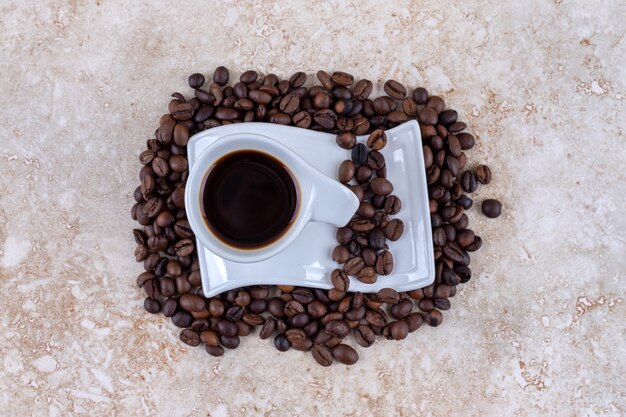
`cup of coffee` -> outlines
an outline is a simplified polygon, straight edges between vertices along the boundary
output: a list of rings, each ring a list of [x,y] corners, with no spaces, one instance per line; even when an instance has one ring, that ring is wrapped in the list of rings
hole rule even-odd
[[[347,224],[358,207],[359,201],[354,193],[336,180],[324,175],[287,147],[267,136],[256,133],[238,133],[222,137],[213,143],[200,154],[190,172],[185,191],[185,201],[188,219],[196,236],[204,246],[217,255],[228,260],[243,263],[258,262],[278,254],[297,238],[308,222],[323,222],[339,227]]]

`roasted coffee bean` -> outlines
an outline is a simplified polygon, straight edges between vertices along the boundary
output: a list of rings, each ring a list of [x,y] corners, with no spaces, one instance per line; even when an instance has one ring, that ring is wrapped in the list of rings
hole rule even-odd
[[[368,242],[370,247],[376,250],[380,250],[384,248],[386,242],[386,238],[385,233],[382,229],[378,228],[373,228],[370,232],[368,238]]]
[[[412,96],[413,100],[418,104],[420,105],[424,105],[427,101],[429,96],[428,92],[425,88],[421,87],[418,87],[413,91]]]
[[[188,345],[193,346],[198,346],[200,342],[200,338],[198,333],[190,329],[183,329],[181,332],[179,337],[182,342]]]
[[[335,112],[329,109],[322,109],[314,113],[313,118],[315,122],[325,129],[331,130],[336,127],[337,116]]]
[[[174,245],[174,248],[177,256],[187,256],[192,254],[194,250],[194,244],[192,240],[190,239],[183,239],[179,241]]]
[[[220,346],[211,346],[207,344],[205,347],[205,349],[209,355],[216,357],[222,356],[224,353],[224,349]]]
[[[227,84],[229,80],[229,73],[228,69],[223,66],[219,66],[215,71],[213,75],[213,81],[218,84],[218,85],[223,86]]]
[[[411,314],[413,307],[413,303],[410,299],[406,298],[391,306],[390,311],[392,316],[398,319],[403,319],[407,317]]]
[[[361,184],[366,183],[370,180],[373,174],[372,170],[367,166],[366,165],[362,165],[357,168],[355,178],[357,182],[357,183]],[[358,148],[355,147],[353,150]]]
[[[498,200],[494,199],[487,199],[483,201],[481,206],[481,210],[484,215],[490,218],[496,218],[500,216],[502,211],[502,204]]]
[[[265,322],[262,327],[259,334],[259,337],[263,340],[270,338],[275,332],[276,328],[276,321],[273,317],[269,317],[265,319]]]
[[[295,300],[303,304],[307,304],[314,300],[314,296],[310,289],[306,288],[296,288],[291,294]]]
[[[404,223],[399,219],[392,219],[388,224],[385,229],[385,233],[388,239],[392,241],[397,241],[402,235],[404,231]]]
[[[158,177],[164,177],[168,175],[170,171],[169,165],[167,161],[164,159],[159,157],[155,157],[157,158],[154,158],[151,165],[154,172]]]
[[[384,116],[388,114],[392,111],[390,104],[384,97],[377,97],[373,102],[374,111],[380,116]],[[370,119],[370,123],[371,123],[373,119],[374,118]]]
[[[375,310],[368,310],[365,317],[366,321],[371,325],[375,327],[384,327],[387,322],[387,317],[382,309],[379,308]]]
[[[249,70],[244,72],[240,75],[240,80],[242,83],[249,84],[253,83],[257,80],[258,76],[257,72],[253,70]]]
[[[369,135],[367,141],[367,145],[370,149],[375,150],[380,150],[386,146],[387,140],[386,133],[381,129],[376,129]]]
[[[398,213],[401,209],[401,201],[398,196],[393,195],[389,195],[385,200],[384,207],[385,212],[389,214],[394,215]]]
[[[285,305],[284,309],[284,313],[287,317],[291,318],[297,315],[305,312],[305,309],[303,305],[299,301],[293,300],[289,300]]]
[[[473,193],[478,187],[478,182],[474,173],[470,171],[465,171],[462,176],[462,180],[461,178],[463,190],[468,193]]]
[[[388,275],[393,271],[394,263],[393,256],[388,250],[384,250],[378,255],[374,268],[377,274],[382,275]]]
[[[346,337],[350,332],[350,328],[347,323],[343,320],[332,320],[327,322],[324,329],[326,333],[330,334],[332,336],[337,337],[342,339]]]
[[[202,86],[205,82],[205,78],[202,74],[198,73],[194,73],[189,76],[188,81],[189,86],[194,89],[201,88]]]
[[[334,359],[343,364],[348,365],[352,365],[358,361],[359,357],[357,352],[351,346],[344,344],[338,344],[333,348],[332,352]]]
[[[350,280],[346,271],[339,269],[334,269],[331,274],[331,282],[334,288],[338,290],[343,292],[348,291],[350,284]],[[357,268],[357,264],[352,267]],[[357,262],[359,261],[354,261]]]
[[[149,297],[144,299],[144,309],[148,312],[152,314],[155,314],[160,312],[161,310],[161,306],[158,300]]]
[[[377,274],[374,268],[365,266],[358,273],[357,277],[359,281],[368,284],[372,284],[376,282],[377,280]]]
[[[486,165],[478,165],[476,168],[476,177],[478,181],[482,184],[489,184],[491,181],[492,176],[490,168]]]
[[[292,122],[297,126],[303,128],[308,128],[311,124],[312,119],[311,115],[307,112],[306,111],[302,111],[297,113],[292,116]]]
[[[354,81],[354,77],[350,74],[344,72],[338,71],[337,71],[332,74],[331,80],[335,83],[342,86],[351,86]]]
[[[373,218],[376,212],[376,210],[372,204],[367,202],[361,202],[358,209],[357,210],[356,214],[361,217],[364,218],[368,219]]]
[[[290,343],[299,343],[305,340],[306,338],[306,334],[303,329],[295,328],[291,328],[291,329],[286,330],[285,335],[287,339]]]
[[[482,247],[482,240],[480,236],[475,236],[475,238],[473,242],[465,248],[466,251],[471,252],[478,250]]]
[[[448,135],[447,137],[448,147],[450,151],[451,154],[456,157],[460,157],[460,156],[462,152],[462,148],[459,139],[454,135]]]
[[[424,321],[425,322],[430,326],[435,327],[439,326],[442,322],[443,321],[443,317],[440,311],[436,310],[426,313],[422,313],[422,317]]]
[[[352,149],[351,153],[351,157],[352,161],[356,164],[363,164],[367,161],[368,152],[367,148],[364,144],[360,143],[355,145]]]
[[[213,331],[211,330],[205,330],[200,333],[200,340],[204,343],[205,343],[209,346],[219,346],[219,338],[217,334]]]
[[[326,367],[330,366],[333,362],[333,354],[330,349],[325,346],[321,344],[314,344],[311,350],[311,353],[316,362],[322,366]]]
[[[387,179],[383,178],[376,178],[371,181],[370,190],[376,195],[390,195],[393,190],[393,185]]]
[[[331,257],[334,261],[340,264],[344,263],[349,259],[351,255],[347,248],[346,247],[342,245],[337,245],[333,250]]]
[[[436,298],[434,302],[435,307],[440,310],[449,310],[451,306],[450,301],[446,298]]]
[[[361,325],[354,329],[354,336],[356,341],[360,346],[364,347],[368,347],[372,345],[375,341],[375,334],[369,326],[361,324]]]
[[[366,266],[374,266],[376,262],[377,258],[376,252],[374,249],[370,248],[363,248],[361,253],[361,257],[363,258],[365,265]]]
[[[346,226],[340,228],[338,228],[336,234],[336,239],[340,244],[344,245],[348,243],[352,240],[354,236],[354,232],[350,227]]]
[[[240,340],[239,336],[235,335],[231,336],[221,335],[219,338],[221,344],[226,348],[231,349],[235,349],[239,346],[240,342]]]
[[[409,97],[405,97],[402,102],[402,108],[404,112],[408,116],[412,117],[416,116],[418,112],[418,108],[417,104],[413,98]]]
[[[185,311],[177,311],[171,318],[173,324],[178,327],[181,328],[185,328],[190,327],[193,321],[193,316],[192,316],[188,313]]]
[[[357,142],[356,137],[353,133],[349,132],[344,132],[337,135],[336,140],[337,145],[338,145],[342,148],[346,149],[350,149],[354,148]]]
[[[307,312],[311,317],[315,319],[320,318],[326,315],[327,311],[327,306],[322,302],[318,300],[313,301],[307,305]]]
[[[377,294],[376,295],[379,300],[384,303],[394,304],[399,302],[400,298],[400,294],[395,290],[391,288],[384,288],[380,290],[379,290]]]
[[[293,317],[291,321],[292,326],[298,328],[302,328],[309,324],[310,320],[309,316],[305,313],[301,313]]]
[[[217,323],[217,328],[218,332],[222,335],[229,336],[234,336],[237,334],[238,330],[237,326],[234,322],[222,319],[220,319]]]
[[[450,110],[445,110],[440,113],[438,119],[439,123],[440,123],[445,126],[449,126],[457,121],[458,113],[454,110],[448,109]]]
[[[358,116],[353,119],[353,127],[352,131],[357,135],[362,135],[366,133],[369,129],[370,128],[370,124],[369,120],[362,116]]]
[[[423,107],[418,113],[418,119],[421,123],[429,125],[435,125],[437,122],[437,114],[435,110],[429,107]]]
[[[343,269],[348,275],[354,275],[352,276],[359,274],[362,269],[363,269],[365,265],[363,259],[357,256],[350,259],[344,264]]]
[[[367,232],[374,228],[374,224],[373,224],[372,220],[368,219],[356,218],[355,219],[351,221],[350,226],[353,231],[359,233],[363,232]]]
[[[385,93],[394,99],[398,100],[402,100],[406,96],[407,92],[406,88],[400,83],[394,80],[389,80],[384,83],[384,89]]]
[[[456,242],[460,247],[465,248],[474,243],[475,239],[475,235],[473,231],[469,229],[464,229],[466,230],[461,231],[457,234],[455,238]]]
[[[433,300],[429,298],[425,298],[421,300],[420,300],[418,304],[419,309],[426,312],[434,310],[435,306]]]
[[[364,100],[368,98],[373,88],[373,85],[371,81],[365,79],[361,79],[355,84],[353,88],[353,95],[360,100]]]
[[[475,140],[474,136],[468,133],[462,132],[455,136],[458,138],[462,150],[468,150],[472,148],[475,144]]]
[[[380,169],[385,168],[385,160],[383,155],[377,151],[373,150],[368,153],[366,162],[368,167],[373,170],[378,171],[380,176]]]

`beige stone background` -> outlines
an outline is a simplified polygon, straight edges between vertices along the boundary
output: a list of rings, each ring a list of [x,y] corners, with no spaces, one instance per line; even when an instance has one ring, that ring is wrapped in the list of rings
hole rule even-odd
[[[624,117],[626,82],[625,2],[596,0],[463,1],[325,2],[214,2],[30,1],[0,0],[0,352],[0,415],[39,416],[453,416],[622,416],[626,414],[626,313],[624,302],[626,263],[626,195]],[[285,76],[294,71],[343,70],[378,81],[393,77],[411,87],[423,85],[446,98],[479,137],[470,162],[491,164],[495,182],[477,192],[476,201],[495,196],[506,204],[502,218],[489,221],[472,208],[471,225],[486,241],[473,260],[474,278],[457,294],[441,328],[422,328],[402,343],[380,341],[368,350],[358,348],[362,359],[354,366],[318,367],[310,356],[295,351],[282,354],[256,337],[245,338],[240,348],[216,360],[200,349],[189,349],[176,339],[178,332],[167,319],[143,312],[141,291],[133,285],[140,266],[134,262],[130,210],[139,167],[137,156],[154,129],[171,91],[187,92],[186,76],[195,70],[210,74],[217,65],[226,64],[236,76],[249,67]]]

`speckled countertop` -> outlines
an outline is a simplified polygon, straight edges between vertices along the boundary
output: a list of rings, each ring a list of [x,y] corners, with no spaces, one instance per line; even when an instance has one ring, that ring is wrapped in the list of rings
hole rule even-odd
[[[624,304],[626,265],[626,194],[624,116],[626,85],[625,2],[550,0],[483,2],[471,0],[453,5],[436,1],[356,2],[198,2],[44,1],[36,3],[7,0],[0,2],[0,190],[0,415],[47,416],[85,415],[242,416],[253,415],[450,416],[620,416],[626,414],[626,310]],[[394,77],[409,86],[421,84],[444,96],[480,138],[470,160],[487,162],[494,171],[494,184],[479,190],[477,198],[496,197],[505,203],[505,214],[495,222],[473,213],[470,223],[486,242],[472,262],[475,277],[457,294],[441,328],[421,328],[402,343],[378,342],[352,367],[321,368],[301,352],[278,353],[268,342],[249,336],[238,350],[218,359],[179,343],[175,327],[163,317],[146,314],[134,278],[142,268],[134,262],[129,211],[137,181],[137,155],[154,128],[170,93],[185,88],[186,75],[194,71],[209,73],[221,63],[236,71],[251,68],[286,75],[294,71],[345,70],[374,81]]]

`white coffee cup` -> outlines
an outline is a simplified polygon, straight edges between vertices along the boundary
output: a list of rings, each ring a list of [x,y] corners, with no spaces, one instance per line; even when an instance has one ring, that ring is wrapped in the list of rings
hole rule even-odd
[[[197,238],[205,246],[216,255],[235,262],[247,263],[258,262],[274,256],[289,246],[297,237],[308,222],[323,222],[339,227],[346,225],[359,207],[359,200],[351,190],[337,181],[321,173],[287,147],[267,136],[256,133],[238,133],[219,138],[199,155],[189,174],[185,191],[185,205],[188,221]],[[251,249],[235,247],[221,240],[210,230],[202,213],[202,197],[205,180],[212,167],[225,155],[241,150],[252,150],[267,154],[282,162],[291,173],[299,190],[299,199],[297,211],[292,222],[277,240],[263,247]],[[311,242],[312,245],[320,242]]]

